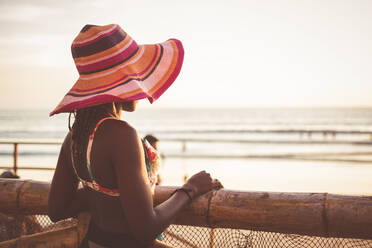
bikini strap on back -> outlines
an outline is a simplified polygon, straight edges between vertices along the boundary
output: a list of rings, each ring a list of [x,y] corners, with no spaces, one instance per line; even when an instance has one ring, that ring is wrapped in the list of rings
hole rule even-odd
[[[71,129],[70,133],[71,137],[70,148],[71,160],[72,166],[76,176],[79,180],[80,181],[85,181],[82,178],[81,179],[77,172],[74,161],[73,145],[73,140],[72,138],[73,132]]]
[[[71,137],[71,147],[70,145],[71,158],[72,166],[76,176],[81,183],[86,187],[88,187],[94,190],[105,194],[108,195],[116,197],[120,196],[118,189],[110,189],[100,186],[94,179],[91,171],[90,164],[87,164],[88,169],[92,182],[87,181],[81,178],[77,172],[74,161],[73,143],[72,136],[73,132],[71,129],[70,133]],[[115,119],[117,118],[110,117],[109,118],[105,118],[98,122],[92,134],[92,139],[89,139],[88,144],[90,143],[90,150],[92,145],[93,144],[91,144],[93,140],[94,134],[98,127],[104,120],[109,119]],[[89,153],[90,155],[90,151],[89,149]],[[90,160],[88,156],[89,162]]]
[[[87,157],[87,168],[89,173],[90,179],[94,182],[95,182],[91,168],[91,159],[90,161],[91,154],[92,144],[93,146],[93,141],[95,133],[100,125],[104,121],[108,119],[118,119],[114,117],[107,117],[102,119],[101,119],[96,125],[92,133],[89,137],[89,138],[86,155]]]

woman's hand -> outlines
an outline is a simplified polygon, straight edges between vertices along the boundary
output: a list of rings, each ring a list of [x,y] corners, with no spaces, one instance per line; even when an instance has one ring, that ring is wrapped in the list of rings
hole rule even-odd
[[[205,172],[206,171],[202,171],[190,177],[187,181],[183,186],[182,188],[191,189],[192,191],[192,198],[194,198],[207,192],[208,192],[213,189],[218,189],[223,188],[223,185],[216,179],[212,179],[212,178],[209,173]]]

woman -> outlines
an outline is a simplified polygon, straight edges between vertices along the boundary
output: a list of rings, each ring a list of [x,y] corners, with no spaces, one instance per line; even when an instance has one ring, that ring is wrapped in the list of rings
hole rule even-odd
[[[78,80],[51,115],[63,112],[75,113],[75,120],[62,145],[49,196],[49,217],[54,221],[74,216],[79,212],[89,210],[92,217],[87,236],[89,247],[151,247],[156,237],[167,228],[175,216],[196,197],[213,189],[223,187],[218,181],[211,178],[209,174],[203,171],[193,176],[165,202],[153,208],[153,196],[151,188],[155,183],[149,167],[154,151],[139,138],[136,130],[127,123],[120,120],[122,111],[135,111],[137,100],[147,98],[153,102],[174,82],[181,68],[183,59],[183,49],[180,41],[172,39],[160,44],[150,45],[139,45],[132,39],[116,24],[104,26],[86,25],[72,43],[72,54],[80,76]],[[85,187],[78,188],[79,180]]]

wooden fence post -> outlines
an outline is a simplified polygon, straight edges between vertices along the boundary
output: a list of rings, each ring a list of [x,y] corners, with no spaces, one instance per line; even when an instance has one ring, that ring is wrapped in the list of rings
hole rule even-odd
[[[17,174],[18,162],[18,143],[14,143],[13,161],[13,169],[15,174]]]

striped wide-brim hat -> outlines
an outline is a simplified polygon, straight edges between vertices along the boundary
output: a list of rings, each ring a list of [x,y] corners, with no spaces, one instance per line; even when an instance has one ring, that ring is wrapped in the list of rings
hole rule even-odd
[[[120,102],[148,98],[151,103],[162,95],[175,80],[179,73],[183,62],[184,53],[182,43],[178,40],[174,39],[170,39],[163,43],[144,45],[139,45],[117,24],[102,26],[86,25],[74,40],[71,47],[73,58],[80,76],[77,81],[54,110],[50,114],[50,116],[63,112],[71,112],[78,109],[110,102]]]

